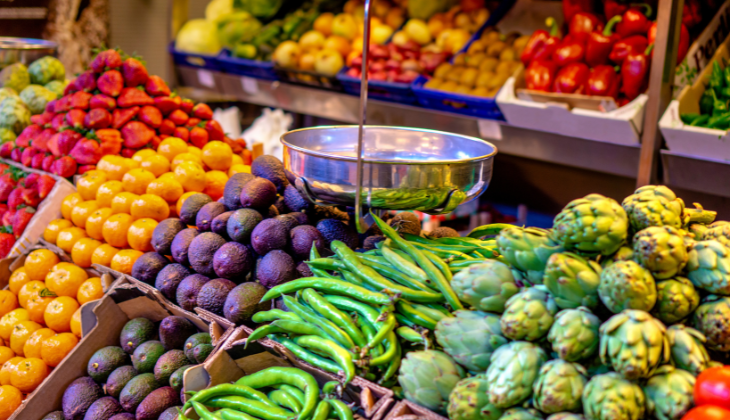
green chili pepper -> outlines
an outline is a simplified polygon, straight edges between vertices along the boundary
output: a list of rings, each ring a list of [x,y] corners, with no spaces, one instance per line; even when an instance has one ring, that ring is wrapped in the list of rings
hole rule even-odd
[[[392,266],[381,263],[382,262],[387,262],[383,257],[371,256],[359,254],[358,257],[361,263],[372,268],[380,274],[389,279],[394,280],[404,286],[415,290],[419,290],[429,292],[434,292],[435,290],[427,285],[417,280],[412,278],[392,267]],[[430,283],[429,278],[425,281]]]
[[[421,326],[419,325],[407,318],[403,315],[399,313],[395,313],[394,315],[399,324],[400,324],[413,328],[417,328]]]
[[[368,344],[362,333],[357,327],[349,316],[342,312],[329,302],[313,289],[309,288],[303,290],[302,297],[307,304],[315,310],[319,314],[332,322],[346,332],[358,347],[363,347]]]
[[[401,256],[388,246],[384,246],[381,250],[383,256],[394,268],[415,279],[422,281],[427,281],[428,278],[425,272],[419,267]]]
[[[299,369],[287,367],[277,367],[268,368],[242,378],[235,383],[241,385],[245,385],[255,389],[273,386],[279,384],[288,384],[296,387],[305,393],[305,400],[300,417],[302,420],[308,418],[314,410],[319,396],[319,388],[317,383],[312,375]]]
[[[305,321],[313,324],[323,329],[328,336],[341,344],[345,349],[354,349],[355,347],[354,341],[342,330],[329,320],[320,317],[312,310],[300,304],[294,298],[284,295],[283,300],[287,307],[302,317]]]
[[[725,86],[730,86],[730,67],[726,66],[723,72],[723,74],[724,82]]]
[[[347,282],[354,284],[367,289],[372,289],[372,287],[366,284],[358,277],[350,271],[344,269],[339,271],[339,272]]]
[[[700,99],[699,105],[701,114],[711,114],[714,107],[714,99],[712,93],[712,89],[708,87],[703,93]]]
[[[352,409],[348,405],[341,401],[337,399],[331,398],[326,399],[326,400],[334,411],[337,416],[337,420],[354,420]]]
[[[316,408],[311,420],[327,420],[329,416],[330,408],[330,404],[326,401],[320,401]]]
[[[369,366],[378,366],[390,363],[397,354],[399,345],[395,334],[393,330],[389,330],[385,338],[385,343],[386,351],[381,355],[377,357],[373,357],[369,362]]]
[[[298,358],[313,366],[328,372],[336,374],[342,371],[342,368],[334,362],[311,352],[298,345],[288,338],[281,336],[275,335],[270,338],[275,341],[281,344],[294,354]]]
[[[305,402],[305,398],[304,393],[300,390],[290,385],[286,384],[279,384],[274,386],[276,389],[280,389],[290,394],[295,398],[302,404],[306,403]]]
[[[421,312],[430,318],[438,322],[443,318],[452,317],[454,316],[449,313],[444,314],[444,313],[436,309],[423,305],[415,303],[410,304],[417,310]]]
[[[344,310],[355,312],[360,316],[366,318],[371,324],[380,328],[383,326],[383,322],[378,321],[380,314],[377,310],[368,305],[358,301],[351,299],[347,297],[331,295],[324,295],[324,298],[338,308]]]
[[[709,128],[717,129],[726,130],[730,127],[730,112],[725,114],[711,117],[708,121],[707,126]]]
[[[216,410],[216,414],[220,416],[224,420],[257,420],[256,418],[245,413],[240,412],[229,408],[225,408],[217,411]],[[184,420],[183,418],[178,420]]]
[[[336,361],[341,367],[344,373],[345,379],[345,383],[351,382],[355,375],[355,367],[350,353],[335,343],[331,340],[321,338],[317,336],[313,336],[300,336],[293,339],[295,343],[305,348],[313,349],[328,355],[331,359]]]
[[[699,117],[692,122],[691,126],[703,126],[707,124],[710,118],[710,114],[704,114]]]
[[[400,300],[396,303],[396,307],[399,313],[406,317],[408,319],[420,326],[433,330],[436,328],[437,321],[431,318],[427,315],[418,310],[414,307],[408,303]]]
[[[435,255],[430,251],[426,250],[422,250],[423,255],[431,262],[432,262],[435,267],[439,270],[445,279],[448,283],[450,290],[450,283],[453,277],[449,268],[448,264],[443,261],[443,260]]]
[[[275,405],[269,406],[257,401],[237,396],[213,397],[205,402],[205,406],[217,408],[230,408],[266,420],[290,420],[296,417],[296,413],[283,409]]]
[[[375,337],[376,331],[374,327],[366,318],[362,317],[358,317],[357,322],[360,328],[367,337],[368,341],[372,341],[372,338]],[[374,357],[378,356],[382,354],[384,349],[382,345],[379,344],[369,349],[369,353]]]
[[[275,406],[264,393],[250,387],[246,386],[227,384],[221,384],[195,393],[183,406],[183,411],[186,411],[190,407],[192,402],[206,403],[209,399],[220,396],[239,396],[255,400],[270,406]]]
[[[259,312],[253,315],[252,321],[256,323],[260,323],[269,322],[280,319],[286,319],[296,321],[302,321],[302,319],[297,315],[291,312],[287,312],[279,309],[271,309],[271,310]]]
[[[712,116],[718,116],[728,112],[728,108],[727,101],[725,101],[718,99],[714,89],[710,91],[713,98],[713,105]]]
[[[362,301],[375,304],[386,304],[390,303],[390,298],[385,294],[374,292],[341,280],[311,277],[312,278],[302,278],[276,286],[271,289],[265,294],[261,300],[262,302],[307,288],[350,296]]]
[[[273,402],[282,407],[298,413],[301,412],[302,404],[298,401],[292,396],[286,392],[281,390],[274,390],[269,393],[269,399]]]
[[[273,334],[281,333],[301,335],[317,335],[323,338],[330,338],[323,330],[312,324],[303,321],[277,320],[270,324],[259,327],[247,338],[245,348],[247,347],[249,342],[255,341],[263,337]]]
[[[713,66],[710,77],[709,82],[709,86],[712,88],[722,88],[724,85],[724,77],[722,69],[717,61],[713,61]]]
[[[505,229],[514,227],[514,225],[508,224],[496,223],[478,227],[471,231],[467,236],[471,238],[481,238],[487,236],[493,236],[498,235],[501,231]]]
[[[192,405],[196,412],[200,417],[203,420],[221,420],[221,418],[215,415],[209,411],[206,407],[199,403],[193,401]]]
[[[401,326],[396,329],[396,334],[403,339],[409,342],[414,343],[421,344],[425,344],[424,337],[418,332],[412,328],[405,326]]]
[[[328,381],[322,388],[322,390],[323,394],[328,395],[332,395],[341,393],[342,387],[340,382],[336,381]]]
[[[402,351],[401,346],[396,346],[397,352],[395,356],[391,361],[386,371],[381,378],[379,382],[381,384],[385,383],[385,382],[394,377],[397,373],[401,363],[402,359]]]
[[[385,320],[382,324],[377,331],[376,335],[370,339],[366,347],[362,352],[367,353],[366,349],[372,348],[377,345],[389,334],[393,331],[397,323],[395,318],[393,314],[388,314]]]

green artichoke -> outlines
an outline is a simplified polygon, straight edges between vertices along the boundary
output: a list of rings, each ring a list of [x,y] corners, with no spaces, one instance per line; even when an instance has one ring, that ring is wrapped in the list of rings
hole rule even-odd
[[[544,284],[554,297],[557,305],[563,309],[585,306],[594,309],[598,303],[598,287],[600,283],[600,275],[601,269],[600,265],[573,253],[564,252],[553,254],[549,259],[545,269]]]
[[[585,420],[585,418],[582,414],[568,413],[557,413],[551,415],[546,419],[549,420]]]
[[[610,372],[592,377],[586,385],[582,397],[582,403],[586,420],[640,420],[644,418],[646,408],[645,395],[639,386],[625,379],[619,374],[615,372]]]
[[[611,255],[617,251],[627,239],[628,231],[628,219],[625,211],[616,201],[598,194],[590,194],[583,198],[571,201],[554,219],[553,234],[557,242],[567,249],[574,250],[584,253],[593,254]]]
[[[458,382],[451,392],[447,409],[448,416],[450,420],[499,420],[502,415],[503,410],[492,405],[489,401],[489,397],[487,392],[488,384],[485,375],[478,375],[473,377],[469,377]]]
[[[634,194],[627,197],[623,200],[622,205],[628,216],[633,231],[637,232],[651,226],[670,226],[680,229],[684,223],[684,212],[685,206],[683,200],[677,197],[675,193],[665,186],[648,185],[637,189]]]
[[[31,84],[20,93],[20,97],[29,109],[33,115],[43,113],[48,102],[57,99],[57,95],[48,89],[40,85]]]
[[[717,240],[705,240],[696,242],[689,253],[689,258],[687,266],[687,276],[696,287],[713,294],[724,295],[730,295],[730,248],[725,246]]]
[[[679,324],[667,327],[667,337],[671,350],[671,355],[674,365],[680,369],[687,371],[696,376],[709,367],[711,361],[709,356],[705,347],[706,337],[700,332],[692,328]]]
[[[21,63],[15,63],[6,67],[0,71],[0,86],[13,89],[16,92],[20,92],[30,84],[30,76],[27,67]]]
[[[496,240],[500,253],[511,266],[520,271],[525,273],[526,279],[532,284],[541,284],[547,260],[553,254],[564,250],[550,238],[550,232],[544,229],[532,228],[524,228],[515,226],[501,231],[497,237]]]
[[[7,97],[0,102],[0,128],[6,128],[18,134],[30,124],[31,113],[22,101],[13,97]]]
[[[730,223],[725,221],[717,221],[708,226],[702,225],[699,226],[705,226],[705,230],[699,238],[695,238],[698,240],[716,240],[726,246],[730,246]],[[690,225],[691,227],[695,225]]]
[[[601,300],[611,312],[618,313],[626,309],[637,309],[649,311],[654,307],[657,297],[656,287],[654,279],[649,272],[634,261],[621,261],[608,266],[601,272],[598,293]]]
[[[548,340],[552,346],[552,350],[562,359],[571,362],[576,362],[590,357],[597,353],[599,342],[599,328],[601,323],[598,317],[591,313],[589,309],[584,307],[580,307],[576,309],[568,309],[558,312],[548,335]]]
[[[695,377],[690,373],[684,370],[676,369],[670,365],[666,365],[659,368],[643,387],[647,404],[647,414],[659,420],[679,420],[692,408],[694,403],[693,394],[695,382]]]
[[[671,350],[666,335],[666,327],[659,321],[646,312],[638,310],[627,310],[613,316],[600,327],[600,355],[603,363],[612,365],[614,370],[630,380],[650,377],[661,364],[669,362]]]
[[[623,246],[612,255],[604,258],[601,258],[600,263],[603,269],[604,268],[616,262],[623,261],[633,260],[634,256],[633,249],[627,246]]]
[[[717,215],[716,211],[705,210],[701,204],[696,202],[692,204],[696,207],[694,208],[685,207],[683,214],[683,219],[684,225],[696,224],[700,224],[709,225],[713,223]]]
[[[52,81],[65,81],[65,69],[61,61],[54,57],[50,56],[46,56],[32,62],[28,68],[28,72],[30,76],[30,83],[35,84],[44,85]]]
[[[688,254],[683,237],[677,229],[670,226],[652,226],[636,233],[633,239],[633,246],[634,254],[638,263],[651,272],[654,277],[658,280],[671,278],[675,276],[683,269],[687,262],[688,258]]]
[[[547,356],[543,349],[533,343],[522,341],[514,341],[497,349],[493,354],[490,365],[486,373],[488,382],[488,390],[490,397],[490,402],[497,407],[502,408],[512,407],[528,399],[532,393],[532,387],[541,367],[547,360]]]
[[[504,412],[504,413],[499,420],[543,420],[543,418],[539,412],[533,409],[519,408],[512,408]]]
[[[704,298],[702,302],[693,315],[692,320],[692,326],[704,335],[707,338],[706,347],[712,350],[725,352],[730,351],[730,297],[725,297],[714,295],[710,295]]]
[[[65,89],[68,83],[65,81],[56,81],[54,80],[44,85],[45,88],[56,94],[57,98],[58,98],[62,97]]]
[[[685,228],[691,238],[695,240],[712,239],[718,239],[716,238],[705,238],[704,235],[710,228],[706,225],[698,223],[692,223]]]
[[[609,365],[603,364],[600,355],[596,354],[596,356],[585,360],[581,361],[581,363],[587,371],[589,378],[598,375],[607,373],[612,371],[612,367]]]
[[[539,376],[533,385],[533,405],[542,412],[550,414],[565,411],[580,411],[581,405],[581,398],[586,382],[586,370],[580,365],[557,359],[545,363],[540,370]]]
[[[409,352],[403,360],[399,372],[399,382],[402,388],[406,399],[427,408],[440,413],[445,413],[451,391],[464,376],[464,370],[455,363],[452,358],[443,352],[432,350]]]
[[[689,280],[683,277],[675,277],[677,278],[662,281],[657,283],[657,302],[651,313],[663,322],[670,325],[679,321],[690,315],[699,306],[700,297],[695,288]]]
[[[6,143],[10,141],[14,141],[17,137],[15,133],[12,130],[5,128],[0,127],[0,144],[2,144]]]
[[[459,300],[479,310],[501,314],[504,310],[505,304],[508,299],[519,292],[519,288],[509,267],[504,263],[494,260],[485,260],[483,263],[472,265],[454,275],[451,285]]]
[[[554,321],[554,317],[557,312],[558,308],[554,300],[550,294],[537,287],[525,289],[524,290],[510,298],[506,303],[504,312],[501,318],[501,326],[502,334],[506,337],[513,340],[523,340],[534,341],[539,339],[547,334]]]
[[[16,99],[20,99],[19,95],[18,94],[14,89],[6,87],[2,87],[4,88],[0,88],[0,102],[4,99],[8,97],[12,97]]]
[[[510,341],[502,335],[500,324],[500,317],[496,315],[478,311],[459,310],[454,313],[454,317],[445,317],[439,321],[435,329],[436,340],[446,353],[450,355],[455,361],[470,371],[475,373],[485,372],[489,365],[492,353],[499,347]]]

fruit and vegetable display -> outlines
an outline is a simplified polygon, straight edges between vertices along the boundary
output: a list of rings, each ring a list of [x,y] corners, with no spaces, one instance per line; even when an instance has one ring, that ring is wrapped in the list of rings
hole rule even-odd
[[[712,62],[712,68],[706,88],[699,100],[699,113],[685,113],[680,115],[682,122],[691,126],[701,127],[713,129],[726,130],[730,129],[730,111],[728,104],[730,101],[730,67],[726,66],[723,68],[716,60]]]

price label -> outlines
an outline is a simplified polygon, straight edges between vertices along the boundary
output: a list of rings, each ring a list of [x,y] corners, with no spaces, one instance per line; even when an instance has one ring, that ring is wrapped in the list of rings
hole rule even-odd
[[[478,119],[478,126],[479,132],[481,137],[487,140],[502,140],[501,125],[496,121],[492,120],[488,120]]]
[[[197,73],[199,82],[203,86],[209,88],[215,88],[215,81],[212,72],[203,69],[199,69]]]
[[[241,76],[241,81],[243,90],[248,94],[254,95],[258,93],[258,82],[253,78],[243,76],[242,78]]]

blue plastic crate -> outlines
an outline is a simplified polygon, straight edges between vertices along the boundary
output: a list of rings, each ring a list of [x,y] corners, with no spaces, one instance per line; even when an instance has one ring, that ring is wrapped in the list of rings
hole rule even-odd
[[[218,59],[218,56],[214,56],[190,53],[175,50],[174,42],[169,45],[168,49],[173,58],[174,63],[177,65],[200,68],[217,71],[220,70]]]
[[[405,104],[416,104],[417,100],[411,88],[411,84],[368,80],[368,98],[376,99]],[[344,91],[349,94],[353,95],[360,96],[361,84],[361,79],[346,75],[347,67],[343,67],[343,69],[338,73],[337,78],[341,83]]]
[[[266,80],[279,80],[275,71],[273,62],[254,60],[235,57],[231,56],[230,51],[225,48],[218,58],[218,62],[221,70],[226,73]]]

